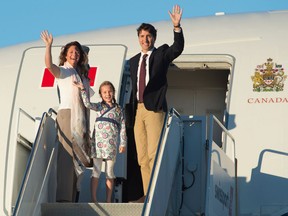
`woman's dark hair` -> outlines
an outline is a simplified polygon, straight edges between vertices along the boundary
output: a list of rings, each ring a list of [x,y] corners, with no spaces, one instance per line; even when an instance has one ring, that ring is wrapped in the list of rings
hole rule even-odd
[[[157,31],[153,25],[146,23],[142,23],[137,29],[137,33],[138,37],[139,35],[142,30],[147,31],[156,39],[157,35]]]
[[[64,64],[67,60],[66,58],[68,50],[71,46],[76,46],[76,47],[78,50],[80,55],[79,60],[77,64],[77,71],[81,72],[87,79],[88,77],[88,69],[89,71],[88,62],[88,57],[86,53],[84,52],[80,43],[76,41],[74,41],[67,44],[62,48],[59,58],[59,66],[63,66]]]

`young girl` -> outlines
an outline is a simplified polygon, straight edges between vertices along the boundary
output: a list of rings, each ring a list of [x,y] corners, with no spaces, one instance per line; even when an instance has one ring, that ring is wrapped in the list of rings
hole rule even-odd
[[[91,156],[93,159],[93,170],[91,180],[91,186],[92,202],[97,202],[96,194],[98,185],[99,178],[101,173],[101,169],[102,161],[105,160],[106,164],[106,170],[105,168],[106,178],[106,202],[109,203],[111,202],[112,192],[114,184],[115,175],[114,174],[114,165],[116,160],[117,146],[119,142],[119,153],[125,152],[127,140],[124,116],[123,112],[120,106],[116,103],[115,96],[115,89],[112,83],[108,81],[104,81],[99,88],[99,92],[102,102],[96,103],[91,103],[88,97],[87,97],[85,89],[82,83],[76,82],[74,85],[81,89],[81,93],[84,104],[86,107],[95,111],[96,111],[96,119],[94,128],[95,138],[95,142],[92,142]]]

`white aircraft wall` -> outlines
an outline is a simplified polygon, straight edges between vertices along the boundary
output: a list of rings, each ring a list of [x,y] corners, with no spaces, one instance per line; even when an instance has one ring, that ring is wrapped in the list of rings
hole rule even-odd
[[[288,188],[287,155],[288,149],[287,140],[288,120],[286,116],[287,104],[287,79],[284,83],[284,90],[277,92],[254,92],[251,79],[257,66],[266,63],[269,58],[273,59],[273,63],[282,64],[286,75],[288,66],[287,25],[288,15],[287,11],[231,15],[191,19],[183,19],[182,24],[185,37],[185,48],[183,54],[226,54],[234,57],[235,61],[231,68],[231,76],[227,111],[229,115],[228,122],[228,128],[236,140],[236,156],[238,160],[238,175],[239,215],[259,215],[270,211],[268,207],[272,203],[288,205],[288,196],[286,192]],[[9,124],[16,80],[22,53],[26,49],[32,46],[44,45],[40,41],[0,49],[0,71],[2,75],[2,83],[0,87],[0,91],[4,101],[0,107],[0,142],[2,163],[0,163],[0,201],[0,215],[8,215],[11,210],[12,174],[13,161],[7,161],[7,153],[12,154],[11,138],[6,135],[15,133],[15,127],[10,128]],[[139,52],[136,30],[137,25],[127,27],[82,33],[54,38],[55,45],[62,45],[73,40],[77,40],[83,44],[122,44],[128,47],[127,59]],[[173,40],[173,31],[171,22],[164,21],[152,23],[157,27],[158,31],[156,46],[166,43],[171,44]],[[32,100],[30,104],[33,110],[38,102]],[[268,103],[256,102],[263,99],[268,99]],[[35,79],[32,74],[27,80]],[[43,96],[43,102],[47,99]],[[31,108],[23,107],[30,110]]]
[[[286,116],[288,92],[287,83],[284,81],[284,91],[275,92],[257,92],[253,91],[253,86],[252,77],[258,65],[265,64],[269,58],[273,59],[273,63],[281,64],[284,69],[286,76],[287,74],[288,62],[287,45],[285,37],[287,34],[284,24],[288,13],[282,13],[258,14],[246,16],[242,19],[228,20],[224,17],[216,17],[210,24],[211,28],[206,28],[202,31],[196,28],[190,36],[196,38],[188,49],[192,52],[200,54],[211,53],[226,53],[234,56],[235,60],[232,70],[233,77],[230,90],[229,104],[227,111],[229,115],[228,124],[228,128],[236,140],[236,157],[238,160],[238,183],[239,215],[252,215],[269,214],[276,213],[271,210],[273,205],[280,209],[282,204],[287,206],[288,201],[287,190],[287,183],[288,173],[286,168],[288,160],[287,154],[288,150],[287,139],[288,120]],[[270,103],[260,102],[263,99],[267,99]],[[198,25],[202,23],[197,22]]]

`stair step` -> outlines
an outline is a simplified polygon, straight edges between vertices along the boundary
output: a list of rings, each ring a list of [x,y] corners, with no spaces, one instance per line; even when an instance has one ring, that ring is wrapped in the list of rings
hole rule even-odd
[[[44,216],[80,216],[78,215],[85,216],[126,216],[130,215],[137,216],[141,216],[142,211],[144,203],[43,203],[41,206],[41,215]]]

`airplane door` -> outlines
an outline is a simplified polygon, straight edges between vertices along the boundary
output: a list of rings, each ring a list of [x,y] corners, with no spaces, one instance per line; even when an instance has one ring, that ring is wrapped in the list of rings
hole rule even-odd
[[[12,203],[15,203],[23,176],[24,171],[18,171],[26,167],[22,165],[27,163],[27,157],[17,157],[22,148],[16,140],[20,135],[29,141],[33,144],[36,132],[35,125],[39,123],[31,124],[31,118],[19,117],[19,109],[23,110],[29,114],[32,118],[37,118],[42,116],[42,114],[52,108],[57,112],[59,102],[58,100],[56,80],[45,67],[44,59],[45,53],[45,47],[32,47],[25,50],[22,57],[19,68],[16,82],[10,123],[9,142],[9,151],[7,151],[7,160],[8,166],[14,171],[7,175],[6,182],[14,182],[7,185],[6,194],[13,194]],[[101,99],[98,94],[98,89],[101,82],[108,80],[112,82],[116,90],[116,100],[119,102],[122,75],[127,51],[127,47],[123,45],[87,45],[90,49],[89,56],[89,64],[91,68],[89,72],[90,82],[91,88],[95,91],[95,95],[91,99],[92,102],[97,102]],[[125,153],[118,156],[115,168],[115,176],[126,178],[127,171],[126,168],[126,155]],[[52,51],[53,63],[59,64],[59,56],[62,46],[53,46]],[[94,111],[91,111],[90,129],[94,126],[95,116]],[[26,152],[22,154],[31,154]]]

